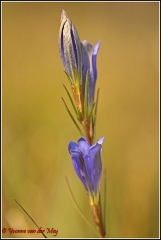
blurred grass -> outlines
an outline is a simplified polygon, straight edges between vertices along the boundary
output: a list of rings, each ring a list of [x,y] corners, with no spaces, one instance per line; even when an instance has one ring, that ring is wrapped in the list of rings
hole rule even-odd
[[[69,87],[68,82],[64,73],[58,51],[58,37],[61,9],[65,10],[74,23],[82,40],[86,39],[94,44],[101,39],[101,46],[98,57],[98,81],[97,85],[100,89],[97,124],[97,138],[105,135],[105,141],[103,147],[103,165],[107,172],[107,206],[108,210],[107,219],[108,236],[112,238],[155,238],[159,236],[159,163],[158,159],[159,139],[158,119],[159,97],[159,53],[159,3],[107,3],[24,3],[12,3],[2,2],[2,9],[2,96],[2,138],[3,142],[2,183],[2,227],[20,229],[37,229],[11,198],[16,198],[39,225],[44,229],[48,227],[58,229],[58,237],[93,237],[91,230],[83,221],[72,204],[65,181],[64,176],[68,176],[73,191],[80,206],[89,220],[93,223],[86,194],[73,169],[67,147],[70,140],[76,141],[80,136],[67,114],[60,97],[67,99],[62,83]],[[11,235],[7,232],[2,236],[11,238],[30,237],[42,237],[38,234],[19,234]],[[47,235],[52,238],[52,233]]]

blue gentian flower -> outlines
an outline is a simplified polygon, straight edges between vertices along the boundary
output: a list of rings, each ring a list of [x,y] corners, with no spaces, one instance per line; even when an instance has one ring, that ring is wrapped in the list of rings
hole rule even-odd
[[[92,146],[89,145],[85,138],[81,137],[78,141],[77,143],[76,143],[72,141],[69,143],[68,150],[72,158],[72,160],[73,166],[77,175],[81,181],[85,188],[90,198],[91,203],[94,202],[94,204],[97,204],[99,200],[99,194],[100,184],[102,173],[102,163],[101,158],[102,146],[104,139],[104,137],[100,138],[98,142]]]

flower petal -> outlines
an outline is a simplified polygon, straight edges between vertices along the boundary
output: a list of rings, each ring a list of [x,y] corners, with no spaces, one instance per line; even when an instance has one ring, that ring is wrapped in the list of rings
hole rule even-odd
[[[82,154],[78,152],[74,151],[70,151],[70,156],[71,154],[73,166],[77,175],[83,184],[89,194],[91,193],[91,183],[88,176],[84,163],[84,160]]]
[[[92,66],[93,72],[94,80],[96,83],[97,75],[97,71],[96,62],[98,51],[100,46],[100,42],[101,41],[97,42],[93,50],[92,59]]]
[[[81,137],[78,141],[78,145],[83,155],[89,154],[88,153],[90,146],[88,142],[87,142],[85,138]]]
[[[75,54],[77,68],[78,72],[79,80],[80,84],[82,84],[82,52],[80,39],[77,31],[74,25],[72,23],[71,26],[71,36],[73,44],[73,46]]]
[[[83,65],[82,63],[83,69],[83,92],[85,89],[86,75],[88,70],[89,70],[88,79],[88,99],[89,113],[93,105],[94,101],[95,86],[96,84],[97,74],[96,61],[98,50],[99,50],[100,42],[97,42],[97,43],[93,49],[93,46],[86,40],[85,39],[82,43],[82,56]]]
[[[102,145],[104,141],[104,137],[101,137],[98,141],[97,143]]]
[[[63,33],[63,40],[64,50],[64,54],[66,62],[66,66],[65,69],[66,73],[70,75],[72,79],[75,79],[74,72],[74,68],[76,68],[76,62],[73,46],[71,35],[70,22],[68,21],[64,24]]]
[[[66,63],[64,54],[64,50],[63,37],[64,24],[65,24],[67,20],[67,16],[64,10],[62,10],[60,23],[59,38],[59,49],[61,58],[63,63],[63,65],[65,70]]]
[[[102,174],[102,165],[101,156],[102,144],[97,143],[90,147],[88,155],[88,159],[84,157],[86,159],[85,164],[87,171],[90,176],[92,184],[94,188],[94,194],[98,196],[100,185],[101,178]],[[102,138],[98,141],[102,142],[103,141]]]
[[[68,150],[70,154],[71,151],[76,151],[80,153],[81,153],[80,149],[78,144],[72,141],[71,140],[68,146]]]
[[[93,50],[93,55],[97,55],[98,53],[98,51],[100,47],[100,41],[98,41],[95,46]]]
[[[90,68],[90,63],[93,51],[93,46],[86,40],[85,39],[82,43],[82,60],[83,76],[84,84],[85,86],[85,82],[87,70],[91,69]]]

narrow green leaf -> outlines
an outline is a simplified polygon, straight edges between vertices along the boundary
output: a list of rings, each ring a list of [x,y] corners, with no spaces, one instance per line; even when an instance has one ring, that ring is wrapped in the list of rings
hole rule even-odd
[[[91,121],[93,115],[93,111],[95,106],[95,103],[94,103],[91,110],[89,117],[90,121]]]
[[[97,92],[96,102],[94,115],[93,120],[93,126],[94,138],[95,140],[96,123],[97,112],[98,106],[99,92],[100,89],[98,89]]]
[[[39,230],[40,228],[32,218],[27,212],[15,198],[12,199],[21,207],[21,208],[31,220],[36,226]],[[48,237],[42,232],[41,232],[45,239],[46,238]]]
[[[99,92],[100,89],[98,89],[97,92],[96,103],[94,117],[94,126],[96,123],[96,119],[98,106]]]
[[[89,70],[87,70],[86,78],[85,89],[84,104],[84,114],[87,119],[88,117],[88,85],[89,81],[88,80]]]
[[[66,176],[65,178],[69,192],[72,200],[76,208],[80,214],[81,216],[90,227],[93,231],[96,236],[98,237],[98,234],[96,230],[87,219],[84,215],[77,202],[72,192],[71,188],[69,184],[68,178]]]
[[[69,98],[74,110],[76,114],[76,117],[78,115],[77,111],[71,96],[70,95],[69,91],[68,90],[64,84],[63,83],[63,87],[64,87]]]
[[[67,111],[73,122],[77,128],[79,132],[82,136],[84,136],[83,132],[81,130],[76,121],[72,115],[69,109],[66,104],[64,99],[62,97],[62,99]]]

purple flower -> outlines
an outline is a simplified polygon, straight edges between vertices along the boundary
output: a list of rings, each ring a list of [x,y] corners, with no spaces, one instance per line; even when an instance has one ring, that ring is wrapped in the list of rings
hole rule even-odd
[[[78,77],[78,80],[81,85],[82,75],[82,60],[81,43],[76,29],[73,24],[64,10],[62,10],[60,25],[59,36],[59,49],[65,72],[66,72],[70,79],[72,84],[75,84],[77,80],[76,78]]]
[[[99,199],[99,194],[100,184],[102,173],[102,163],[101,158],[102,146],[104,139],[104,137],[100,138],[98,142],[92,146],[89,145],[85,138],[81,137],[78,141],[78,143],[76,143],[72,141],[69,143],[68,150],[72,158],[72,162],[76,173],[79,178],[83,184],[92,201],[94,200],[95,204],[97,204]]]
[[[88,72],[88,106],[89,114],[94,102],[95,87],[97,78],[97,73],[96,60],[98,52],[100,45],[100,41],[96,43],[95,47],[94,47],[86,40],[85,39],[82,43],[82,58],[83,64],[82,62],[83,71],[82,75],[83,79],[83,92],[84,92],[86,80],[87,70]]]

